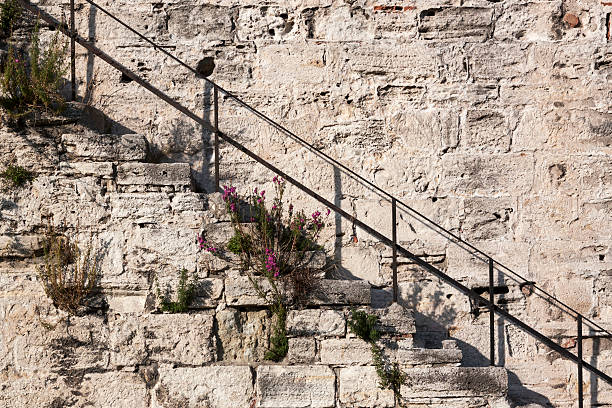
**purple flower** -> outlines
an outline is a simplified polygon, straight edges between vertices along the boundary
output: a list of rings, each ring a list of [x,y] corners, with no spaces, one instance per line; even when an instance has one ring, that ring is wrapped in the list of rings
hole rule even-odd
[[[330,209],[328,208],[326,212],[326,216],[329,216],[330,214]]]
[[[265,249],[266,259],[265,265],[267,272],[272,273],[274,277],[278,277],[280,273],[280,270],[277,264],[277,261],[275,253],[271,250],[267,248]]]

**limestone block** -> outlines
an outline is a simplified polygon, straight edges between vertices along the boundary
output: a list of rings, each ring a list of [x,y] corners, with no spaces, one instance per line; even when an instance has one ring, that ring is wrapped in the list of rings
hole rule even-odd
[[[195,242],[195,232],[188,229],[172,229],[168,228],[160,229],[139,228],[130,230],[126,233],[125,254],[127,261],[126,270],[137,272],[141,274],[154,274],[160,279],[168,276],[172,276],[184,269],[190,272],[196,271],[196,264],[198,248]]]
[[[503,113],[499,111],[476,109],[469,109],[466,114],[464,127],[459,145],[461,149],[476,151],[499,152],[507,152],[510,148],[510,131],[507,119]]]
[[[143,313],[145,309],[147,297],[147,292],[138,292],[128,291],[127,293],[123,291],[113,291],[106,294],[106,301],[108,304],[109,311],[113,313]]]
[[[122,408],[144,408],[148,407],[147,401],[148,393],[146,384],[140,376],[134,373],[116,372],[107,372],[105,373],[89,373],[84,376],[81,390],[84,406],[88,405],[95,406],[110,406]]]
[[[227,7],[208,4],[197,4],[173,4],[168,6],[166,10],[168,32],[181,38],[190,39],[194,37],[196,33],[200,33],[202,40],[224,40],[231,41],[233,37],[232,29],[233,25],[234,14],[231,9]],[[209,16],[204,20],[195,16]]]
[[[441,368],[416,368],[405,370],[406,382],[401,388],[401,394],[412,397],[442,397],[446,398],[453,397],[480,396],[503,396],[508,390],[508,377],[506,369],[502,367],[469,368],[465,367],[445,367]]]
[[[232,308],[225,308],[216,312],[216,319],[218,330],[219,347],[222,352],[222,360],[227,361],[252,362],[263,361],[267,350],[268,352],[271,321],[269,314],[266,310],[258,311],[242,312]]]
[[[447,40],[459,38],[471,41],[483,41],[490,35],[493,13],[493,8],[469,7],[440,7],[422,10],[420,13],[419,33],[423,39],[434,40]]]
[[[378,317],[378,321],[376,328],[380,333],[389,334],[396,334],[403,335],[416,333],[415,321],[411,310],[398,303],[393,303],[388,307],[380,309],[370,309]]]
[[[190,193],[177,193],[172,199],[170,205],[172,210],[176,212],[191,212],[196,213],[205,210],[207,201],[206,195],[195,193],[188,192]]]
[[[71,161],[95,161],[99,162],[118,161],[144,161],[147,150],[147,145],[144,136],[137,134],[115,135],[100,135],[92,133],[86,133],[84,134],[66,134],[62,135],[62,144],[66,150],[67,156]]]
[[[515,194],[521,194],[529,191],[533,183],[533,171],[534,161],[532,156],[527,154],[487,155],[477,155],[447,154],[442,157],[443,172],[440,190],[451,195],[496,194],[513,192]]]
[[[289,339],[289,347],[287,357],[288,362],[291,364],[309,364],[315,362],[316,352],[316,343],[313,337],[298,337]]]
[[[505,9],[503,15],[496,22],[493,37],[502,40],[509,39],[527,41],[543,41],[556,40],[560,38],[562,34],[558,24],[561,19],[562,7],[562,1],[550,1],[552,2],[540,3],[535,2],[531,3],[514,4]]]
[[[345,246],[340,249],[342,256],[342,260],[339,266],[339,272],[346,277],[356,278],[365,280],[373,285],[383,285],[387,283],[381,273],[381,253],[373,247],[369,246],[352,246]]]
[[[370,304],[371,300],[370,291],[370,285],[367,281],[349,280],[340,280],[324,279],[319,284],[317,288],[308,299],[308,303],[315,305],[349,305]]]
[[[379,378],[374,366],[355,366],[353,367],[341,368],[339,372],[339,399],[342,404],[349,404],[353,407],[395,407],[394,395],[392,390],[383,390],[378,386]]]
[[[168,215],[171,209],[170,202],[170,197],[165,193],[111,193],[110,197],[111,217],[116,221],[120,221],[125,219],[133,223],[158,223]]]
[[[508,197],[485,198],[477,197],[472,198],[468,198],[464,201],[465,209],[465,218],[462,226],[463,238],[469,241],[498,239],[506,237],[511,233],[513,224],[516,222],[517,204],[515,199]]]
[[[457,146],[459,139],[459,115],[449,110],[435,109],[429,109],[425,110],[417,109],[405,109],[397,107],[397,112],[390,112],[390,129],[395,132],[400,136],[403,150],[410,152],[437,153]],[[393,96],[392,92],[399,93],[393,89],[399,86],[388,85],[379,91],[382,104],[386,102],[386,98],[390,98]]]
[[[212,366],[189,368],[175,368],[164,366],[159,368],[159,381],[156,385],[152,394],[151,406],[157,408],[176,406],[188,408],[194,408],[204,406],[212,408],[225,408],[248,407],[253,397],[253,381],[251,371],[248,366]]]
[[[199,280],[196,286],[195,297],[192,304],[189,306],[192,308],[215,308],[222,299],[224,287],[224,280],[216,278],[204,278]]]
[[[111,162],[59,162],[59,170],[62,175],[68,177],[77,177],[88,176],[101,177],[105,179],[112,179],[114,174],[113,163]]]
[[[325,339],[320,342],[320,353],[321,363],[332,365],[361,365],[370,364],[372,360],[371,357],[370,344],[360,339],[355,338],[351,339]]]
[[[466,45],[466,54],[469,55],[469,68],[470,74],[475,80],[482,81],[488,81],[494,79],[516,78],[526,74],[534,68],[528,62],[528,54],[524,47],[519,43],[504,44],[492,42],[485,43],[475,43]],[[533,94],[529,95],[533,99]]]
[[[287,319],[287,330],[290,335],[300,336],[305,335],[312,335],[328,337],[333,336],[344,336],[346,329],[346,322],[342,311],[314,309],[306,309],[304,310],[293,310],[289,311]]]
[[[150,315],[116,315],[108,319],[111,332],[110,339],[111,363],[116,366],[131,366],[143,364],[147,360],[163,363],[170,363],[188,365],[201,365],[214,360],[216,355],[215,341],[212,336],[213,316],[201,314],[152,314]]]
[[[164,163],[160,164],[142,163],[126,163],[118,165],[117,173],[117,185],[142,185],[165,186],[189,187],[190,183],[190,167],[188,163]]]
[[[267,301],[260,296],[247,276],[238,276],[225,279],[225,300],[228,305],[233,306],[263,306],[267,305]],[[254,277],[261,290],[263,290],[265,294],[270,294],[272,289],[267,279],[259,277]]]
[[[329,367],[323,366],[270,366],[262,365],[257,368],[256,391],[259,398],[258,407],[284,407],[289,408],[306,407],[321,408],[334,407],[335,401],[335,384],[336,378],[334,373]]]
[[[38,235],[19,235],[15,236],[9,235],[0,235],[0,258],[3,257],[30,258],[35,257],[37,253],[41,253],[43,250],[43,245],[42,236]]]

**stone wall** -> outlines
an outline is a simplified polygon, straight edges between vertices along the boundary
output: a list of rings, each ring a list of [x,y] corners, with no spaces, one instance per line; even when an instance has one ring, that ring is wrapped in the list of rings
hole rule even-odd
[[[610,3],[591,1],[439,1],[402,3],[358,1],[309,0],[284,2],[184,1],[104,1],[103,5],[195,67],[205,56],[214,58],[213,80],[335,158],[564,301],[567,305],[611,328],[612,310],[607,291],[611,274],[612,151]],[[212,192],[212,136],[104,64],[78,48],[79,95],[108,116],[107,131],[142,134],[148,145],[148,161],[190,163],[194,191]],[[198,228],[191,212],[201,204],[179,181],[146,190],[150,181],[135,169],[119,165],[94,172],[85,168],[79,187],[50,179],[67,200],[77,199],[93,228],[108,218],[142,217],[141,225],[163,222],[176,228],[172,236],[120,228],[102,232],[138,254],[140,242],[171,242],[174,237],[186,238]],[[228,100],[220,98],[220,129],[387,235],[391,224],[389,203]],[[488,365],[488,313],[402,258],[399,275],[402,304],[415,311],[417,338],[423,345],[438,346],[449,337],[458,341],[465,365]],[[79,6],[78,25],[81,34],[196,112],[210,118],[212,88],[84,3]],[[575,366],[561,359],[516,328],[498,320],[498,361],[509,369],[510,395],[520,400],[568,406],[576,401]],[[326,234],[326,245],[339,263],[338,274],[367,280],[374,286],[372,300],[378,307],[389,303],[391,278],[390,251],[340,218]],[[400,211],[398,230],[401,243],[472,288],[487,286],[487,265],[444,238],[406,211]],[[499,299],[515,314],[575,352],[575,323],[542,297],[496,271]],[[273,176],[226,145],[221,146],[222,181],[243,187],[268,184]],[[149,282],[134,271],[143,266],[128,256],[112,278],[130,291],[131,307],[144,308]],[[148,255],[169,271],[185,266],[196,269],[197,259],[180,253],[180,248],[167,248],[165,252]],[[588,339],[585,348],[589,360],[605,370],[611,362],[608,339]],[[106,197],[106,180],[117,177],[117,193],[129,195],[111,198],[111,207],[122,210],[109,215],[107,203],[84,201],[83,197]],[[610,403],[609,394],[594,377],[584,377],[592,404]],[[67,1],[39,2],[56,17],[67,11]],[[71,219],[56,201],[42,206],[59,219]],[[316,205],[294,190],[290,193],[309,209]],[[19,210],[39,218],[35,203]],[[26,228],[9,231],[11,236],[24,233],[20,240],[30,239]],[[57,166],[42,154],[39,166]],[[186,167],[168,163],[182,178]],[[155,201],[144,200],[142,194],[161,194]],[[240,321],[256,321],[258,317],[246,315]]]

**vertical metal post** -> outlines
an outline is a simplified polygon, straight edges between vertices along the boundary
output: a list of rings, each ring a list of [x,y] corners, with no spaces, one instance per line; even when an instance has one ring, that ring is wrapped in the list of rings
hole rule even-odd
[[[397,270],[397,243],[396,210],[396,199],[392,197],[392,235],[393,245],[392,249],[393,255],[392,265],[393,275],[393,302],[398,302],[398,293]]]
[[[578,360],[579,358],[578,367],[578,407],[583,408],[583,365],[582,334],[582,315],[578,314],[577,319],[577,338]]]
[[[220,161],[219,146],[219,138],[218,115],[218,89],[215,84],[213,89],[214,109],[214,127],[215,131],[214,136],[214,144],[215,166],[215,175],[214,173],[215,181],[215,185],[216,191],[220,191],[219,178],[219,167]]]
[[[71,41],[70,39],[71,53],[71,100],[75,102],[76,96],[76,87],[75,52],[75,7],[74,0],[70,0],[70,33]]]
[[[489,258],[489,318],[490,346],[490,365],[493,366],[495,365],[495,324],[494,301],[494,287],[493,283],[494,275],[494,262],[492,258]]]

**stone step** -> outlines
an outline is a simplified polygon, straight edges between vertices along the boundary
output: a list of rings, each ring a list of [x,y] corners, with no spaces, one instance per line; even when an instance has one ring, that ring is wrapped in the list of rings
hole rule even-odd
[[[406,339],[395,340],[385,339],[378,342],[379,346],[383,351],[385,356],[392,362],[396,362],[403,366],[458,366],[462,359],[462,352],[458,349],[432,349],[414,348],[411,337]],[[319,350],[321,363],[334,366],[367,365],[372,364],[371,345],[360,339],[325,339],[320,341]]]
[[[144,161],[147,153],[147,143],[145,137],[139,134],[131,134],[119,135],[86,133],[84,134],[66,134],[62,135],[61,139],[65,152],[66,160],[71,161],[110,162]]]
[[[370,292],[370,284],[364,281],[350,280],[342,280],[322,279],[315,291],[314,289],[306,303],[311,306],[334,306],[347,305],[358,306],[369,305],[371,301]],[[248,276],[233,276],[225,279],[225,299],[228,306],[240,306],[244,307],[255,306],[266,306],[265,300],[260,297],[250,281]],[[258,284],[265,293],[270,293],[272,289],[266,278],[260,277],[256,277]]]
[[[306,407],[331,407],[340,406],[363,407],[395,407],[393,391],[379,388],[379,379],[374,366],[360,366],[341,368],[337,374],[327,366],[315,365],[289,366],[279,365],[260,365],[256,371],[255,387],[257,398],[257,407],[281,408]],[[444,398],[448,406],[492,406],[503,397],[507,391],[507,373],[504,368],[496,367],[470,368],[450,367],[439,368],[415,368],[403,370],[406,376],[406,383],[400,388],[403,401],[409,404],[425,404],[420,406],[429,406],[430,399]],[[485,403],[473,405],[477,400]]]

